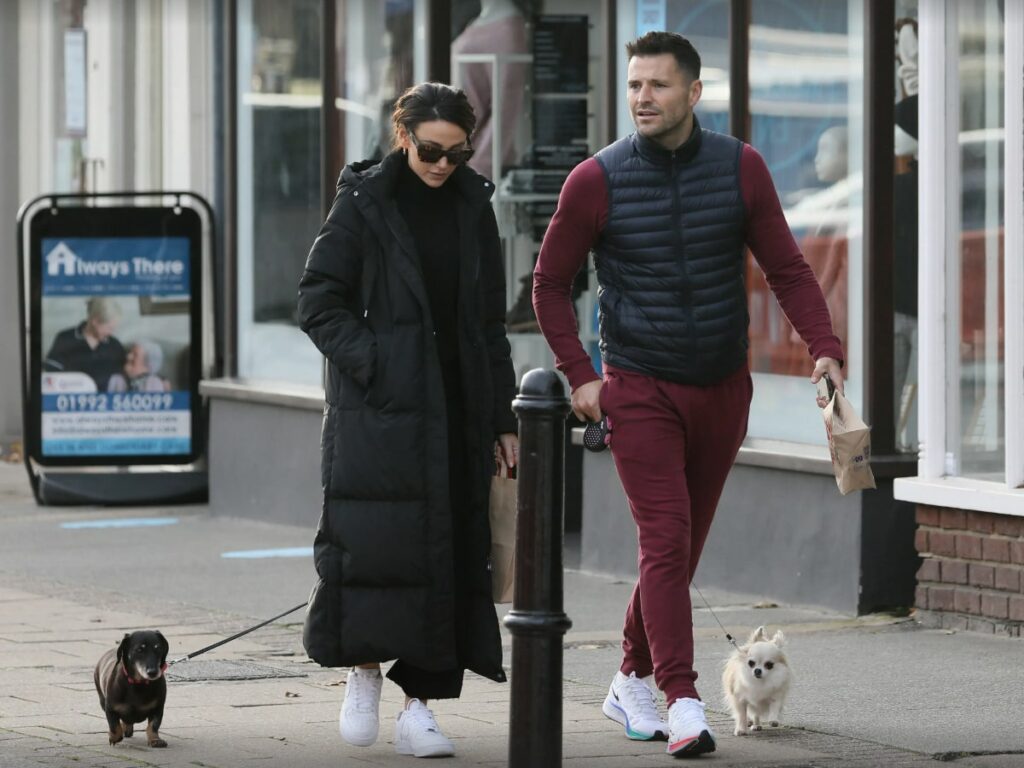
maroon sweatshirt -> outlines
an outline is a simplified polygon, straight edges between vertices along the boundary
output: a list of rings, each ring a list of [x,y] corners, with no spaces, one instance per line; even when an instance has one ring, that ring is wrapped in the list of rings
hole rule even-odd
[[[609,195],[604,171],[593,157],[574,167],[563,186],[556,211],[547,230],[534,272],[533,303],[539,325],[555,356],[557,368],[566,375],[572,389],[599,378],[580,340],[570,293],[573,280],[599,239],[607,220]],[[787,224],[773,183],[763,158],[752,146],[743,144],[739,174],[743,201],[746,209],[746,243],[763,271],[786,316],[807,345],[812,358],[830,357],[842,362],[843,354],[839,340],[833,332],[831,320],[824,297],[811,269],[804,259]]]

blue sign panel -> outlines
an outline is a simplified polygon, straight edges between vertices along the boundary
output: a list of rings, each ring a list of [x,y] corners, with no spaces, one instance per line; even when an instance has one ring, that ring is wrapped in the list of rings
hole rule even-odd
[[[42,245],[44,257],[42,288],[44,296],[61,295],[67,296],[98,295],[147,295],[154,296],[185,295],[189,294],[189,241],[183,237],[162,238],[43,238]]]

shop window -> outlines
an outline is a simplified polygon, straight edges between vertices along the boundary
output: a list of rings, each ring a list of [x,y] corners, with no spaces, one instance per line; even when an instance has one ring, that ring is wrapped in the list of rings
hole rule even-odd
[[[238,5],[238,331],[239,374],[248,378],[290,380],[314,384],[319,380],[319,355],[309,343],[302,343],[294,318],[297,285],[306,252],[321,220],[320,173],[320,0],[241,0]]]
[[[903,0],[895,6],[894,112],[893,258],[893,368],[895,429],[894,444],[897,451],[912,454],[918,451],[918,254],[919,195],[918,188],[919,36],[916,0]]]
[[[1024,514],[1024,436],[1020,429],[1024,407],[1024,270],[1024,139],[1019,128],[1024,122],[1024,5],[1018,0],[950,0],[919,4],[921,54],[920,229],[920,448],[917,477],[896,479],[893,489],[897,499],[924,504],[1019,516]]]
[[[947,394],[947,451],[952,475],[1000,482],[1005,478],[1004,379],[1004,115],[1003,3],[996,0],[968,0],[956,4],[959,47],[960,118],[959,133],[960,194],[959,217],[959,244],[953,248],[953,263],[947,271],[947,348],[950,367]]]
[[[425,2],[410,0],[336,0],[336,27],[338,87],[334,105],[339,114],[339,144],[342,148],[344,163],[367,159],[379,159],[391,150],[391,115],[398,96],[414,83],[425,79]]]
[[[241,377],[316,385],[321,381],[321,355],[296,325],[297,286],[308,250],[322,222],[325,203],[321,175],[326,153],[321,145],[323,90],[321,37],[322,0],[238,0],[238,366]],[[381,157],[390,147],[390,114],[397,96],[413,82],[414,73],[423,79],[425,36],[413,32],[425,23],[425,0],[335,0],[334,64],[339,88],[332,101],[338,113],[338,143],[341,163]]]
[[[763,155],[774,180],[787,220],[805,257],[819,281],[846,355],[847,395],[860,410],[863,377],[861,252],[863,125],[862,115],[863,83],[862,29],[863,3],[859,0],[760,0],[752,5],[750,76],[751,145]],[[747,281],[750,315],[751,366],[755,380],[755,397],[748,430],[751,437],[821,443],[821,422],[813,416],[814,391],[808,380],[813,365],[805,346],[786,319],[754,260],[748,262]]]
[[[703,93],[697,108],[697,114],[703,128],[729,134],[729,30],[730,0],[676,0],[665,4],[665,29],[680,34],[689,39],[701,56],[701,78],[703,85]],[[642,29],[638,34],[644,34],[648,29]]]

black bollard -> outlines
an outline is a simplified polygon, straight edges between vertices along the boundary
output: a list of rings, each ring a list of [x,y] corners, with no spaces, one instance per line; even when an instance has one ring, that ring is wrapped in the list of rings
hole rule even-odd
[[[503,620],[512,635],[512,675],[508,765],[512,768],[554,768],[562,763],[562,637],[572,624],[563,610],[563,562],[564,438],[565,422],[570,406],[559,377],[551,371],[536,368],[525,375],[512,406],[520,421],[520,451],[513,607]]]

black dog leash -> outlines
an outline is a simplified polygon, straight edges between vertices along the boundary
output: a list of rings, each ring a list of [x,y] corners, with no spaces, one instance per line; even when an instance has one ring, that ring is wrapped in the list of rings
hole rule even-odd
[[[167,666],[188,660],[239,638],[290,614],[302,608],[306,607],[308,600],[276,616],[266,620],[256,625],[187,655],[169,662]]]
[[[739,649],[737,644],[731,633],[730,635],[718,618],[714,611],[695,583],[691,581],[691,584],[701,598],[705,605],[720,627],[725,635],[725,637],[738,651]]]

